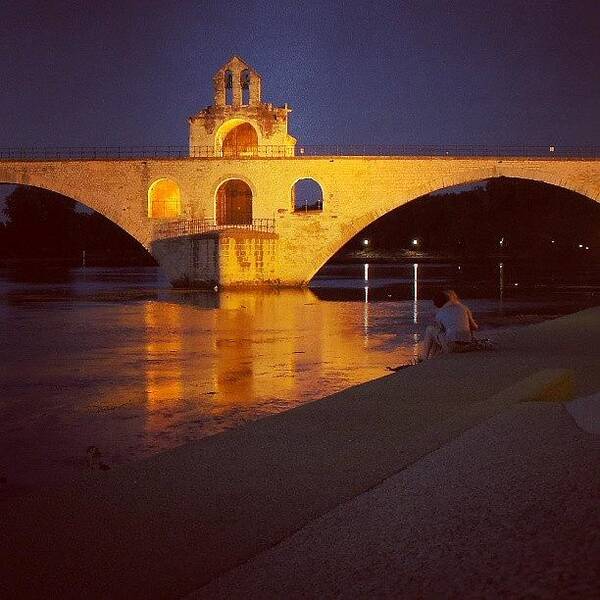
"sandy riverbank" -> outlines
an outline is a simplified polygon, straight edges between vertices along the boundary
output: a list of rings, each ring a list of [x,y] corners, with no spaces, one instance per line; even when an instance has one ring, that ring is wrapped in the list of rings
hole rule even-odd
[[[475,427],[519,402],[518,398],[496,395],[508,386],[543,369],[570,369],[575,380],[575,395],[590,394],[600,389],[600,307],[523,329],[498,332],[499,350],[488,353],[448,356],[355,387],[310,404],[106,473],[100,471],[70,487],[3,502],[0,533],[3,539],[2,584],[8,597],[120,597],[179,598],[290,536],[321,515],[371,489]]]

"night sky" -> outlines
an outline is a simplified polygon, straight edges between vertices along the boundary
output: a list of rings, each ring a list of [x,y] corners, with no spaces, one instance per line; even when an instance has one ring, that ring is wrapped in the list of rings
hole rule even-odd
[[[187,118],[212,102],[211,76],[233,53],[241,56],[263,75],[263,99],[280,105],[287,101],[293,108],[289,130],[303,144],[335,143],[384,144],[515,143],[581,145],[600,145],[600,4],[599,0],[453,1],[276,1],[84,1],[79,2],[18,0],[1,3],[4,28],[0,37],[0,147],[187,144]]]

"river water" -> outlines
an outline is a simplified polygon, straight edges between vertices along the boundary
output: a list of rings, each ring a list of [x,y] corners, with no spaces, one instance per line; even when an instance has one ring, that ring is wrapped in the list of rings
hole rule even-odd
[[[380,265],[373,264],[329,265],[313,280],[310,289],[296,290],[201,292],[172,290],[157,269],[77,269],[35,276],[5,269],[0,271],[0,496],[17,495],[40,486],[65,482],[88,468],[86,449],[95,445],[101,453],[100,461],[110,468],[281,411],[388,373],[384,367],[411,361],[419,335],[434,315],[429,294],[437,287],[453,287],[461,293],[486,331],[501,326],[525,324],[600,304],[600,269],[534,267],[493,263],[477,265],[407,263]]]

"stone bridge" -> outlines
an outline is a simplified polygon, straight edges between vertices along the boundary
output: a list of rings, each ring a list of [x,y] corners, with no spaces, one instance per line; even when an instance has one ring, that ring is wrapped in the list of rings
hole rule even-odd
[[[0,183],[36,186],[68,196],[104,215],[139,241],[157,260],[173,281],[228,285],[304,285],[337,250],[370,223],[394,209],[422,195],[448,187],[503,176],[535,180],[572,190],[600,202],[600,159],[452,157],[328,156],[324,157],[143,159],[135,160],[0,160]],[[250,219],[219,220],[219,195],[226,183],[241,182],[249,205]],[[174,217],[153,216],[153,185],[165,181],[174,183],[177,193]],[[294,193],[295,183],[305,180],[316,182],[322,191],[322,197],[306,207],[298,203]],[[207,226],[197,233],[180,226],[192,220],[206,222]],[[270,227],[252,226],[260,220],[274,225]]]
[[[564,187],[600,202],[600,153],[564,153],[551,146],[529,156],[504,151],[477,156],[477,151],[424,152],[418,157],[405,150],[387,155],[359,155],[355,148],[350,155],[299,147],[288,131],[289,106],[277,107],[261,101],[261,76],[236,55],[214,74],[214,103],[189,119],[189,146],[182,152],[164,151],[172,157],[122,158],[119,151],[116,158],[98,158],[103,152],[81,152],[75,159],[66,151],[29,153],[0,150],[0,183],[35,186],[63,194],[104,215],[139,241],[156,259],[173,283],[230,286],[259,284],[297,286],[306,285],[322,265],[351,238],[376,219],[418,197],[451,186],[503,176],[533,180]]]

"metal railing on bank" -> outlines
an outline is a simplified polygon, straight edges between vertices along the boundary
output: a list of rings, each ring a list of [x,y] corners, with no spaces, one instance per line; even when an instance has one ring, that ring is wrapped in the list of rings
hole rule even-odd
[[[241,230],[265,233],[274,233],[275,229],[275,219],[254,219],[250,222],[244,223],[229,223],[227,224],[219,223],[214,219],[187,219],[171,220],[155,224],[154,234],[156,238],[165,238],[199,234],[219,231],[232,230]]]
[[[205,158],[245,159],[262,158],[291,158],[336,156],[445,157],[508,157],[557,159],[570,158],[591,159],[600,158],[600,146],[522,145],[412,145],[408,144],[394,145],[373,145],[356,144],[352,145],[310,145],[282,146],[264,145],[249,147],[231,147],[217,151],[214,147],[202,146],[193,147],[173,145],[141,146],[62,147],[38,147],[0,148],[0,160],[75,160]]]

